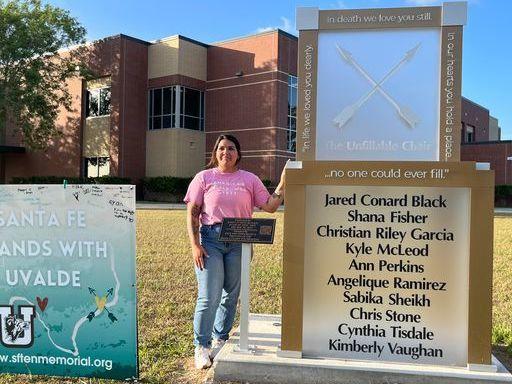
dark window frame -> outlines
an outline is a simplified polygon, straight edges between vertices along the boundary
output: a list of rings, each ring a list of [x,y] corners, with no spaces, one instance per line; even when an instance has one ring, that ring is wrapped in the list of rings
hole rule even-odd
[[[171,128],[175,128],[175,102],[176,86],[171,86],[167,87],[155,88],[149,90],[148,97],[148,130],[154,130]],[[155,100],[156,99],[155,95],[159,95],[160,101],[158,111],[155,110],[156,105]],[[167,91],[170,99],[168,103],[165,97],[165,92]],[[167,103],[170,108],[170,111],[163,111]],[[170,124],[164,126],[164,121],[168,120]]]
[[[465,133],[464,142],[466,143],[470,143],[475,142],[475,130],[476,130],[474,126],[466,124],[465,127]]]
[[[86,94],[86,118],[99,117],[110,116],[112,108],[111,103],[111,87],[104,87],[91,89],[87,89]],[[93,105],[92,100],[97,100],[96,105],[93,112],[90,105]]]
[[[148,96],[148,130],[164,129],[171,128],[179,128],[204,131],[204,91],[189,87],[178,85],[156,88],[149,89]],[[187,98],[187,91],[199,92],[198,106],[196,106],[195,111],[186,110]],[[171,113],[164,114],[164,90],[171,89],[171,99],[170,103]],[[155,93],[160,92],[162,100],[159,113],[155,113]],[[164,118],[170,119],[170,126],[164,126]],[[190,97],[188,101],[190,102]]]
[[[287,150],[291,152],[296,152],[296,139],[297,117],[298,90],[298,81],[297,76],[289,74],[288,77],[288,99],[287,122]]]
[[[106,173],[106,175],[110,175],[110,157],[104,156],[93,156],[91,157],[85,157],[83,158],[84,168],[84,177],[87,178],[99,177],[100,173],[100,167],[104,166],[108,166],[108,173]],[[94,175],[90,175],[88,174],[89,166],[89,162],[93,163],[94,162],[97,164],[91,164],[91,165],[96,167],[96,174]],[[100,161],[104,161],[103,165]]]

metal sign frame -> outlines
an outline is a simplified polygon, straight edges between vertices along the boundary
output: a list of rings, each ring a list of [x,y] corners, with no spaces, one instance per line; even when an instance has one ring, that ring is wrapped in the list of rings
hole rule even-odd
[[[470,239],[469,262],[468,313],[468,366],[475,370],[491,364],[492,302],[493,211],[494,195],[494,171],[480,170],[474,162],[451,163],[427,162],[350,162],[297,162],[295,168],[287,168],[286,210],[284,216],[283,267],[282,334],[280,355],[284,357],[301,357],[302,353],[305,242],[306,235],[305,230],[306,216],[304,207],[306,199],[306,185],[350,185],[393,186],[397,188],[404,186],[431,187],[464,187],[470,189]],[[363,177],[342,178],[328,177],[333,172],[346,172],[356,169],[363,171],[387,171],[401,169],[402,173],[423,170],[430,172],[441,167],[447,171],[447,177],[443,179],[429,179],[417,180],[403,177],[386,179]]]
[[[316,147],[317,141],[317,91],[319,33],[328,30],[347,30],[437,28],[441,30],[439,117],[439,151],[438,160],[448,162],[460,161],[461,122],[461,98],[462,40],[463,26],[467,18],[467,2],[450,2],[437,7],[415,7],[371,9],[323,10],[312,7],[297,8],[297,27],[299,31],[298,90],[297,127],[297,161],[317,161]],[[401,106],[388,95],[383,95],[397,111],[401,118],[409,124],[415,123],[414,113]],[[378,82],[370,77],[368,73],[363,73],[374,88],[368,93],[382,92],[382,84],[385,78]],[[344,116],[338,116],[339,120],[338,124],[342,124]],[[349,60],[352,64],[358,66],[345,56],[344,60]],[[360,100],[366,102],[363,96]]]

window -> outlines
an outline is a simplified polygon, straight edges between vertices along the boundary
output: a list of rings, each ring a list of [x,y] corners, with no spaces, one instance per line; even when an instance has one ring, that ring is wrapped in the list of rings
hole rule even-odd
[[[105,88],[87,90],[86,103],[86,117],[103,116],[110,115],[111,109],[111,92],[109,87]]]
[[[287,150],[294,152],[296,151],[296,129],[297,94],[297,77],[289,74],[288,81],[288,115],[287,146]]]
[[[475,141],[474,132],[474,127],[470,125],[466,125],[465,128],[465,142],[468,143],[473,142]]]
[[[110,161],[109,157],[93,157],[84,159],[85,165],[84,170],[84,177],[93,177],[108,176],[110,173]]]
[[[149,115],[148,130],[180,127],[190,129],[204,131],[204,93],[201,91],[181,86],[174,86],[165,88],[151,89],[149,92],[149,99],[148,104]]]
[[[167,88],[151,89],[149,92],[149,121],[148,125],[150,130],[154,129],[171,128],[175,127],[175,87],[165,87]]]
[[[204,93],[194,89],[184,87],[180,87],[181,96],[180,109],[180,127],[185,128],[203,131],[204,129]]]

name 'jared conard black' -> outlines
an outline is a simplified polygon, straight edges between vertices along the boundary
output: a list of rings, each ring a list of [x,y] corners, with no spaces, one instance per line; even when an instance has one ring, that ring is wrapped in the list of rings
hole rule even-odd
[[[370,194],[362,194],[358,200],[356,192],[351,196],[332,196],[328,194],[325,194],[325,207],[334,205],[349,206],[356,206],[359,202],[362,206],[407,207],[440,208],[447,208],[447,201],[441,194],[437,197],[427,197],[423,194],[417,195],[411,195],[405,194],[401,197],[391,197],[373,196]]]

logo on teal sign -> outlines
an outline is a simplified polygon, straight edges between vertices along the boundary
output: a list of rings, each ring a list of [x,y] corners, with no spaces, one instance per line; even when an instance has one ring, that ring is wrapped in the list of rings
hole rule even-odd
[[[33,322],[35,315],[35,307],[33,306],[22,305],[18,306],[18,313],[15,313],[15,307],[12,305],[0,305],[1,344],[8,348],[27,348],[33,345],[34,339],[34,326]]]

